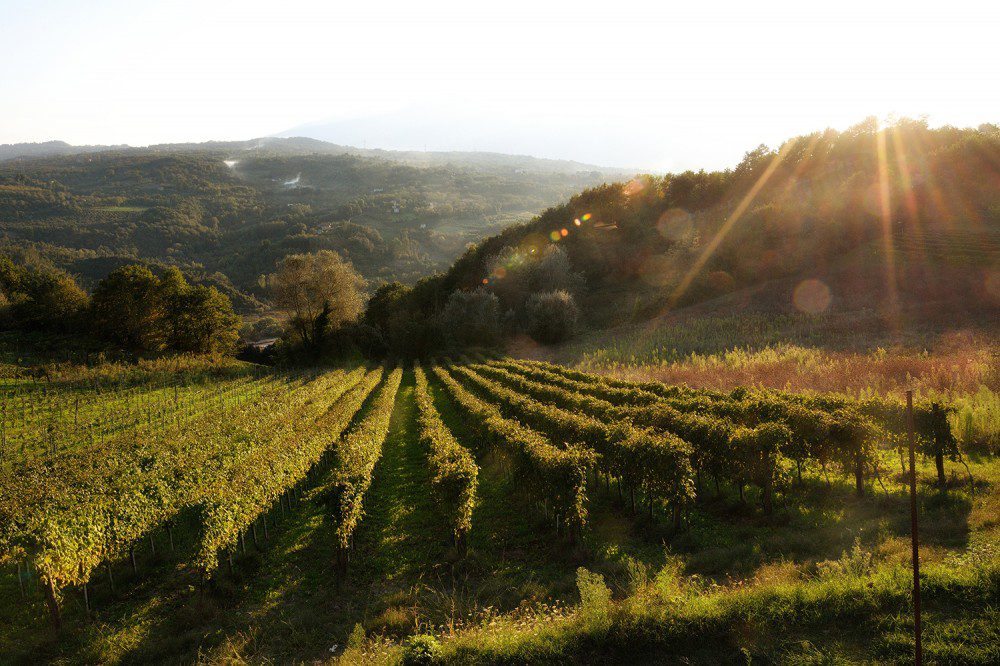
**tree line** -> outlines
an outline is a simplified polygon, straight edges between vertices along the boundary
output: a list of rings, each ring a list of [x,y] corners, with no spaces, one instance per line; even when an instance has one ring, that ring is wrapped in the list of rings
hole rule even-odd
[[[97,283],[91,293],[84,290],[69,273],[44,265],[20,264],[0,255],[0,326],[7,329],[61,333],[88,333],[102,340],[136,353],[179,352],[202,353],[231,353],[236,351],[241,320],[234,312],[231,301],[214,287],[191,284],[178,268],[172,266],[156,276],[148,267],[132,264],[115,269]]]

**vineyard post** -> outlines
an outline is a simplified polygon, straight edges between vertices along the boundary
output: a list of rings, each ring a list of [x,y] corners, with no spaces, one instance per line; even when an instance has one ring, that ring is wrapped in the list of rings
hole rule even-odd
[[[913,572],[914,633],[915,645],[915,666],[921,666],[922,662],[921,635],[921,617],[919,571],[918,529],[917,514],[916,485],[915,458],[915,440],[913,410],[913,392],[909,389],[906,393],[907,401],[907,422],[909,446],[911,534],[912,546]]]
[[[46,602],[49,609],[52,622],[56,631],[61,631],[62,626],[58,601],[56,594],[55,583],[50,579],[45,583]]]
[[[21,562],[18,558],[17,565],[17,576],[20,593],[22,598],[26,598],[26,594],[23,581],[21,569]]]

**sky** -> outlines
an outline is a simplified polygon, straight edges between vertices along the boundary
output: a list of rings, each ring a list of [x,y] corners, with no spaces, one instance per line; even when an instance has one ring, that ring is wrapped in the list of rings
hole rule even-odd
[[[236,1],[0,0],[0,144],[59,139],[75,144],[131,144],[244,139],[274,135],[307,135],[370,148],[498,151],[657,171],[731,167],[751,148],[828,127],[843,129],[869,116],[926,116],[930,124],[968,126],[1000,121],[1000,91],[995,70],[1000,62],[1000,3],[982,0],[805,2],[639,1],[366,2]]]

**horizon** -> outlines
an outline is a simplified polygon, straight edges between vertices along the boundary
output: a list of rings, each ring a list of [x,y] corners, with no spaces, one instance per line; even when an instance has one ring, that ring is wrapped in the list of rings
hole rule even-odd
[[[73,145],[147,145],[245,140],[275,136],[304,136],[362,149],[441,152],[494,152],[653,172],[727,169],[761,142],[773,148],[788,138],[827,128],[844,129],[870,116],[926,118],[931,126],[974,126],[997,121],[1000,91],[986,85],[996,55],[993,40],[1000,10],[961,0],[941,16],[939,3],[869,5],[856,0],[830,8],[781,1],[751,8],[724,1],[679,10],[642,2],[609,19],[600,4],[559,3],[537,8],[523,1],[499,9],[444,2],[417,8],[393,2],[377,16],[366,10],[299,1],[276,9],[263,2],[146,3],[139,7],[115,0],[80,8],[64,0],[38,4],[15,0],[0,11],[0,77],[11,101],[0,111],[0,144],[61,140]]]

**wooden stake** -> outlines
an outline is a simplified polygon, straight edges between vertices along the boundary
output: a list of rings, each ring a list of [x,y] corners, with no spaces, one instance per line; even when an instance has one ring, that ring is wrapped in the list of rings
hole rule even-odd
[[[921,631],[921,615],[919,569],[918,526],[915,463],[915,439],[913,409],[912,403],[913,399],[912,391],[907,391],[907,421],[909,445],[910,483],[911,532],[913,571],[914,634],[915,644],[915,666],[921,666],[922,662]]]
[[[58,601],[55,592],[55,587],[53,581],[49,580],[45,586],[46,600],[50,613],[54,628],[58,631],[62,629],[60,611]]]

